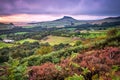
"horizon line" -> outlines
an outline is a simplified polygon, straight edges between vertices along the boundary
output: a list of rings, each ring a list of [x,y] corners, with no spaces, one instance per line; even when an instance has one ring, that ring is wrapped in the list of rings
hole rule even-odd
[[[77,20],[85,20],[83,21],[88,20],[97,20],[113,17],[119,17],[117,16],[101,16],[87,15],[41,15],[27,14],[16,14],[16,15],[2,16],[0,18],[0,22],[7,23],[23,23],[38,22],[43,22],[52,21],[63,18],[65,16],[71,17]]]

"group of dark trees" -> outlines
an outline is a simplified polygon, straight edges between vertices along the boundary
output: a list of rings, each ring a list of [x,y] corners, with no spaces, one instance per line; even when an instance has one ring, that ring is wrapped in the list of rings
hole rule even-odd
[[[13,34],[7,34],[7,36],[5,36],[9,39],[12,39],[17,41],[20,40],[28,38],[30,38],[38,40],[42,39],[50,34],[49,33],[48,31],[43,31],[45,32],[42,31],[40,32],[31,32],[24,34],[17,34],[11,33]]]
[[[50,30],[48,31],[53,30],[57,29],[55,28],[44,28],[40,26],[39,27],[27,28],[17,27],[11,28],[13,29],[4,30],[0,30],[0,34],[7,34],[19,32],[35,32],[46,31]]]
[[[69,28],[65,29],[61,28],[56,29],[58,28],[50,28],[50,29],[38,31],[25,33],[26,34],[17,34],[13,33],[7,34],[6,38],[11,39],[16,41],[28,38],[37,39],[35,40],[40,40],[49,35],[57,36],[70,37],[73,35],[75,35],[79,33],[72,31],[75,33],[71,33],[69,29],[68,31]]]
[[[70,47],[70,45],[68,44],[61,44],[63,43],[56,45],[52,46],[48,43],[43,43],[35,42],[31,43],[27,42],[23,42],[25,43],[21,44],[18,46],[8,48],[8,47],[0,49],[0,63],[2,63],[8,61],[9,57],[10,56],[14,58],[18,58],[21,59],[32,55],[35,54],[35,55],[39,53],[40,54],[45,54],[50,52],[59,50],[65,48]]]
[[[83,29],[90,30],[88,29],[92,28],[96,30],[102,30],[107,29],[111,27],[115,27],[120,25],[120,21],[116,22],[104,22],[101,24],[92,24],[88,23],[79,25],[74,26],[76,25],[72,26],[69,25],[64,28],[72,28],[70,27],[75,28],[77,28],[78,31],[79,29],[82,30],[82,29],[85,30]]]
[[[39,48],[40,44],[37,42],[32,43],[26,42],[24,42],[24,43],[20,45],[15,47],[7,48],[8,47],[0,49],[0,63],[5,62],[8,60],[9,56],[12,56],[14,58],[21,58],[29,56],[33,54],[35,53],[33,52],[37,49],[35,48]]]

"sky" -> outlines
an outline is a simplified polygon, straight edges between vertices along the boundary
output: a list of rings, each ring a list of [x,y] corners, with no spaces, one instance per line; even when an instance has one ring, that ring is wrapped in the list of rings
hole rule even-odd
[[[100,19],[111,16],[120,16],[120,0],[0,0],[0,22],[32,22],[47,21],[54,20],[64,16],[71,16],[76,19],[83,20],[93,20]]]

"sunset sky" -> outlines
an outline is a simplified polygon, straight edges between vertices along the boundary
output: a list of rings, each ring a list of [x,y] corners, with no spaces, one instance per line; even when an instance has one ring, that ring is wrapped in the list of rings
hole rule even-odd
[[[120,0],[0,0],[0,22],[30,22],[47,21],[54,20],[60,18],[64,16],[72,16],[74,18],[81,20],[90,20],[99,19],[111,16],[120,16]]]

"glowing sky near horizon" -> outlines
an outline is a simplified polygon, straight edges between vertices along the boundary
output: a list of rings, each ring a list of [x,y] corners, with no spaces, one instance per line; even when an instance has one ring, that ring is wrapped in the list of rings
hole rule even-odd
[[[25,14],[16,14],[18,15],[14,15],[4,16],[0,17],[0,21],[3,22],[33,22],[46,21],[50,21],[58,19],[63,17],[64,15],[53,16],[49,15],[39,15]],[[78,20],[94,20],[106,18],[108,16],[97,16],[83,15],[68,15],[66,16],[70,16]]]
[[[60,18],[64,16],[71,16],[76,19],[81,20],[93,20],[100,19],[111,16],[120,16],[120,0],[0,0],[0,22],[30,22],[49,21],[54,20]]]

